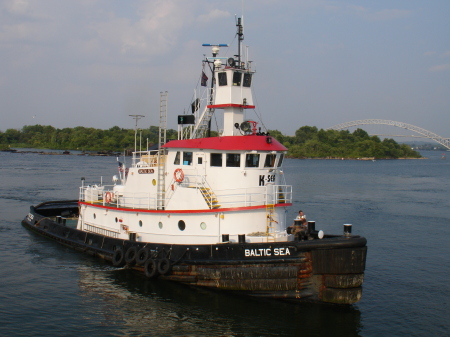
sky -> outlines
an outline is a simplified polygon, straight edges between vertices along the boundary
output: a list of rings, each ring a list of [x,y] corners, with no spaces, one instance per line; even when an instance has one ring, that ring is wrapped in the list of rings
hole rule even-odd
[[[235,43],[227,51],[221,50],[220,57],[236,54],[235,18],[243,16],[244,25],[244,42],[256,73],[253,81],[256,109],[266,127],[292,136],[303,125],[325,128],[350,121],[368,119],[387,119],[415,125],[444,137],[450,137],[450,0],[335,1],[317,0],[161,0],[0,0],[0,131],[38,124],[60,128],[81,126],[107,129],[116,125],[122,128],[134,128],[135,122],[129,114],[145,115],[138,123],[142,128],[159,125],[159,96],[161,91],[168,91],[168,127],[176,129],[176,116],[188,109],[202,69],[202,58],[211,52],[202,43]],[[245,117],[256,120],[252,110]]]

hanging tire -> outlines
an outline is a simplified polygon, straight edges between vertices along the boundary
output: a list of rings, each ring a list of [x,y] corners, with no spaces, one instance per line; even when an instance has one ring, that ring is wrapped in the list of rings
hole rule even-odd
[[[157,262],[153,259],[151,258],[147,260],[144,266],[144,270],[145,274],[148,278],[156,278],[154,277],[158,276],[158,271]]]
[[[161,275],[165,275],[169,273],[171,270],[171,263],[169,259],[167,258],[162,258],[158,263],[158,271]]]
[[[149,254],[149,250],[146,248],[142,248],[137,252],[136,257],[136,264],[140,266],[144,266],[147,260],[148,260]]]
[[[113,266],[117,267],[121,267],[125,265],[124,253],[122,249],[123,248],[118,248],[114,253],[112,258],[112,262]]]
[[[137,247],[130,247],[127,251],[125,255],[125,261],[127,265],[131,265],[131,266],[135,264],[136,263],[137,251]]]

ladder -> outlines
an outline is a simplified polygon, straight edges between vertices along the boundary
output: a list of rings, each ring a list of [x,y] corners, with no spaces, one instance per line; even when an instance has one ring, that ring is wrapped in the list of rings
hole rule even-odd
[[[165,210],[165,176],[166,150],[162,147],[166,142],[167,118],[167,114],[168,92],[166,91],[164,92],[160,92],[160,117],[159,124],[158,147],[158,173],[157,196],[157,210]]]
[[[191,139],[206,137],[206,131],[207,133],[209,127],[209,123],[214,113],[215,109],[209,108],[206,105],[191,134]],[[212,97],[214,90],[214,89],[210,89],[210,94]]]
[[[280,185],[278,188],[278,203],[286,203],[285,194],[283,193],[283,189]]]
[[[266,236],[267,242],[271,241],[275,241],[275,232],[273,224],[278,222],[274,219],[274,204],[266,204]]]
[[[207,204],[210,209],[216,209],[221,207],[222,206],[218,204],[218,202],[217,198],[214,193],[210,188],[203,185],[199,188],[202,195]]]

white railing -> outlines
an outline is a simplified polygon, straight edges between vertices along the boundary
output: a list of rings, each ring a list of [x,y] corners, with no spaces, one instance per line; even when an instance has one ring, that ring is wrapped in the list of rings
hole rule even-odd
[[[132,161],[132,167],[157,167],[158,165],[158,150],[150,150],[152,151],[146,150],[148,151],[137,151],[133,152]],[[164,160],[164,156],[161,158]]]
[[[211,190],[220,208],[229,208],[259,206],[270,204],[292,203],[292,185],[266,185],[268,186],[246,188],[215,190]],[[102,186],[86,186],[80,188],[80,193],[79,200],[90,203],[101,204],[105,206],[141,209],[157,209],[157,197],[156,193],[134,193],[114,192],[112,185],[104,185]],[[201,194],[200,188],[208,186],[201,177],[191,176],[180,184],[174,188],[194,188],[199,190]],[[169,201],[172,194],[167,193],[166,204]],[[210,205],[212,204],[212,200],[210,200]]]
[[[120,233],[116,231],[113,231],[109,229],[103,228],[97,225],[95,225],[88,223],[84,223],[83,228],[83,230],[89,232],[98,234],[115,238],[119,238],[118,237]]]

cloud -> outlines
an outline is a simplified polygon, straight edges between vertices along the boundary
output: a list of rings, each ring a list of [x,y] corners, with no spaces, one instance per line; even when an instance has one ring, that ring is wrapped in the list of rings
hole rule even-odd
[[[213,9],[215,10],[211,10],[209,13],[202,15],[201,14],[198,18],[199,21],[205,23],[211,22],[217,19],[229,17],[230,15],[231,14],[227,11],[223,11],[218,9]]]
[[[109,49],[113,49],[122,53],[133,54],[133,53],[149,55],[162,54],[168,51],[177,43],[179,35],[186,23],[191,17],[189,6],[183,6],[175,1],[166,0],[162,1],[141,2],[136,11],[137,16],[134,20],[128,18],[119,17],[112,13],[103,21],[96,24],[92,27],[95,32],[97,39]]]
[[[446,71],[450,70],[450,64],[443,64],[439,65],[433,66],[429,68],[429,71],[433,72],[437,72]]]
[[[9,12],[13,14],[20,15],[28,14],[31,6],[30,5],[30,1],[24,0],[13,0],[5,2],[5,6]]]
[[[95,36],[93,40],[87,41],[86,48],[92,48],[92,46],[98,46],[128,55],[162,55],[174,49],[180,42],[180,38],[186,33],[186,27],[190,27],[195,22],[196,18],[201,23],[209,23],[213,21],[229,17],[231,13],[218,9],[212,9],[205,14],[197,15],[198,11],[203,12],[196,2],[187,2],[176,0],[157,0],[155,1],[140,1],[135,7],[135,13],[134,17],[129,15],[124,17],[120,16],[120,11],[111,12],[107,17],[102,18],[102,21],[91,26]]]
[[[348,6],[349,10],[354,13],[358,16],[368,21],[383,21],[394,20],[411,16],[414,13],[410,10],[396,9],[385,9],[378,11],[374,11],[368,8],[361,6]]]

